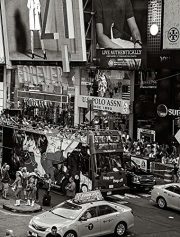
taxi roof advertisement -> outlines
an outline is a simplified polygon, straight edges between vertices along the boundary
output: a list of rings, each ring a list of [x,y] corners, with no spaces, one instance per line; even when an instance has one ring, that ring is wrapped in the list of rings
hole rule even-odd
[[[95,21],[96,29],[97,48],[96,49],[96,61],[97,65],[101,68],[115,69],[130,70],[137,70],[142,68],[145,63],[146,59],[145,55],[147,40],[147,15],[148,5],[147,1],[137,0],[121,0],[123,1],[116,0],[112,1],[94,0]]]
[[[10,60],[23,60],[28,61],[34,60],[41,61],[45,60],[52,61],[62,61],[64,57],[67,57],[69,61],[86,61],[86,57],[85,34],[84,29],[83,6],[82,0],[9,0],[5,0],[4,5],[6,16],[7,34],[8,40],[9,56]]]

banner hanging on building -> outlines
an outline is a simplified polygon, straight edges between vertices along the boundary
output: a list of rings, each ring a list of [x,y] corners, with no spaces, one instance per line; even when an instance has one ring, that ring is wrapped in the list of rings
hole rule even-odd
[[[83,1],[81,0],[39,0],[5,0],[4,5],[6,14],[6,18],[8,42],[10,60],[16,61],[23,60],[28,61],[32,60],[41,61],[45,60],[52,61],[61,61],[65,59],[71,61],[86,61],[86,57],[85,34],[84,29],[83,6]]]
[[[5,62],[4,45],[3,37],[2,24],[2,19],[1,21],[2,17],[0,12],[0,43],[1,47],[0,48],[0,64],[4,64]]]
[[[83,108],[87,108],[88,106],[88,101],[91,100],[93,101],[93,109],[95,109],[99,110],[112,112],[124,114],[128,114],[130,113],[129,109],[130,103],[131,102],[127,100],[117,99],[107,98],[103,97],[99,97],[87,96],[79,95],[78,98],[78,107]]]
[[[163,29],[163,49],[180,49],[180,26],[179,22],[180,16],[180,1],[178,0],[164,0],[164,10]]]
[[[131,70],[140,69],[142,65],[142,61],[144,60],[143,51],[146,48],[147,36],[146,32],[147,28],[147,1],[134,0],[118,1],[120,0],[108,1],[98,0],[94,0],[95,22],[96,26],[97,42],[97,53],[96,57],[97,61],[97,65],[102,68],[115,69],[127,70]]]

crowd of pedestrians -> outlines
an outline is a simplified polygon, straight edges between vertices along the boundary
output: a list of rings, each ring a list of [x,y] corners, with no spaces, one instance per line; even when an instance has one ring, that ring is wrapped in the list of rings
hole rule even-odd
[[[155,161],[160,162],[164,164],[171,164],[178,163],[179,161],[179,155],[175,143],[173,142],[170,144],[159,144],[156,142],[150,142],[143,137],[139,140],[132,141],[131,138],[123,136],[122,135],[123,147],[124,151],[124,155],[128,156],[133,155],[140,156],[153,159]]]
[[[42,180],[39,173],[37,169],[34,170],[34,172],[29,173],[26,167],[21,167],[16,173],[16,177],[14,182],[12,184],[9,173],[10,166],[6,163],[2,166],[1,171],[2,192],[2,198],[8,200],[7,196],[9,192],[9,190],[10,186],[14,193],[15,199],[16,199],[15,206],[20,206],[20,202],[22,198],[26,201],[26,205],[29,206],[34,206],[36,200],[38,203],[39,193],[39,184],[40,180]],[[51,184],[49,180],[48,181],[48,187],[47,191],[49,192],[50,190]],[[44,179],[45,183],[46,179]]]

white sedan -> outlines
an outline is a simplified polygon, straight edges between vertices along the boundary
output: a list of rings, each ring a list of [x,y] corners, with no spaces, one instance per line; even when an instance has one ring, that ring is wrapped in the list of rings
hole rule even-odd
[[[57,226],[58,232],[62,237],[92,237],[103,236],[109,234],[114,234],[118,237],[123,236],[130,228],[134,226],[134,217],[131,208],[118,204],[108,202],[104,200],[83,203],[77,202],[73,200],[69,200],[64,202],[50,210],[43,213],[32,218],[29,224],[29,236],[44,237],[50,232],[53,225]]]
[[[156,203],[159,207],[160,208],[164,209],[167,207],[172,208],[178,210],[180,210],[180,183],[169,183],[171,184],[160,185],[156,185],[154,186],[152,191],[151,192],[151,200]]]

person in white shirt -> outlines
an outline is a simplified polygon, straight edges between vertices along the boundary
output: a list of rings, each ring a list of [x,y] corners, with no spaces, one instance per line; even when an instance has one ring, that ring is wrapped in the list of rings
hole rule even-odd
[[[42,50],[43,51],[44,59],[47,59],[46,52],[43,40],[41,38],[41,16],[40,18],[41,12],[41,7],[40,0],[28,0],[27,5],[28,10],[29,8],[29,28],[31,32],[31,45],[32,59],[34,59],[34,31],[38,31],[39,36]]]

